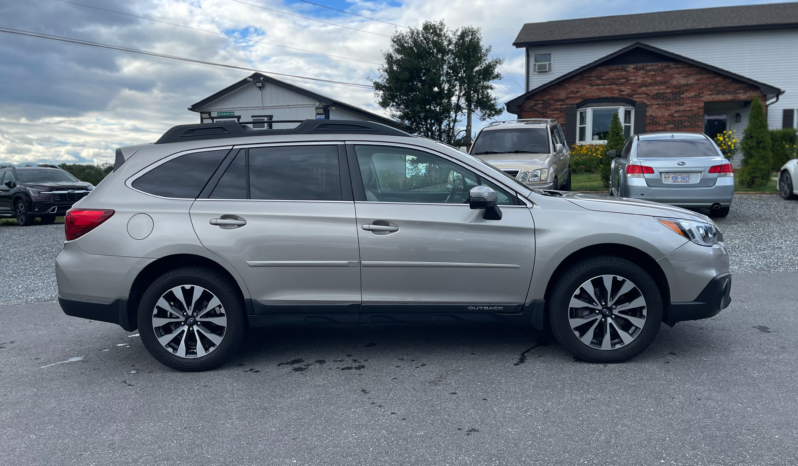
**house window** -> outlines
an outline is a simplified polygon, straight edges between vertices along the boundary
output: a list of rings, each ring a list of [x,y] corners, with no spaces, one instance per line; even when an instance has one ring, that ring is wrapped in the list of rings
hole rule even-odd
[[[552,71],[552,53],[542,53],[540,54],[534,54],[534,65],[533,69],[534,73],[548,73]]]
[[[606,143],[608,137],[613,115],[618,114],[620,120],[623,127],[624,138],[627,138],[634,133],[633,123],[634,119],[634,109],[631,107],[620,107],[589,107],[578,110],[578,120],[577,142],[585,144],[602,144]]]

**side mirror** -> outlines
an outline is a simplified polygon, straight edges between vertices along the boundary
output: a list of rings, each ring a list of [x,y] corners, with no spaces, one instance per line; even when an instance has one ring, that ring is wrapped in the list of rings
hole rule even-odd
[[[500,220],[502,217],[502,213],[497,204],[498,196],[496,192],[491,188],[487,186],[476,186],[470,190],[469,204],[471,209],[484,209],[483,218],[487,220]]]
[[[555,144],[555,153],[559,154],[562,153],[563,149],[563,145],[559,143]]]
[[[606,154],[611,158],[616,158],[618,155],[616,150],[611,150]]]

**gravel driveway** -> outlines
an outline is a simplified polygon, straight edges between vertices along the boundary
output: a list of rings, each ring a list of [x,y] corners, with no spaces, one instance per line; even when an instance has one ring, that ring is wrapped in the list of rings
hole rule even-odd
[[[731,269],[733,273],[759,272],[798,271],[798,264],[794,251],[798,251],[798,202],[786,201],[775,195],[737,195],[729,216],[716,222],[723,233],[731,255]],[[64,236],[63,225],[38,225],[23,228],[15,225],[2,225],[0,229],[0,243],[4,252],[0,255],[0,281],[4,286],[0,287],[0,304],[16,304],[54,300],[57,295],[54,270],[54,261],[60,251]]]

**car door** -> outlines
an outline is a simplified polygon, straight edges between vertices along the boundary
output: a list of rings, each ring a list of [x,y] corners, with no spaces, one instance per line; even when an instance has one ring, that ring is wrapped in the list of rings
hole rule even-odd
[[[363,312],[515,312],[524,303],[531,278],[534,259],[534,224],[529,208],[518,200],[514,194],[470,169],[441,154],[407,146],[364,143],[347,145],[355,195],[361,262]],[[480,184],[489,186],[497,191],[503,216],[500,220],[483,220],[484,210],[471,210],[468,203],[469,189]]]
[[[6,170],[0,170],[0,213],[8,213],[11,209],[11,193],[10,187],[6,182],[13,180],[12,176],[10,172]]]
[[[312,312],[317,313],[337,312],[350,313],[356,320],[360,299],[360,279],[358,241],[353,203],[345,152],[342,144],[319,143],[256,146],[241,148],[233,152],[220,169],[219,181],[202,192],[205,198],[197,199],[191,209],[191,218],[197,234],[205,247],[225,259],[240,273],[252,296],[254,312],[260,314]]]

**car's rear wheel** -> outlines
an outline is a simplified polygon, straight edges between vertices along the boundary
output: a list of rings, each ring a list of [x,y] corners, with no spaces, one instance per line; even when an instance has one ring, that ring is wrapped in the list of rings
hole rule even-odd
[[[710,212],[710,217],[721,218],[727,217],[730,212],[730,207],[722,207],[718,209],[710,209],[709,214]]]
[[[166,273],[150,285],[143,296],[138,311],[138,327],[142,341],[149,352],[161,363],[171,368],[182,371],[201,371],[211,369],[223,363],[236,352],[242,343],[246,332],[246,327],[244,306],[234,284],[225,277],[212,270],[200,267],[184,267]]]
[[[42,224],[52,224],[54,223],[56,219],[56,215],[48,215],[46,216],[42,216],[41,215],[40,220]]]
[[[794,199],[797,197],[794,193],[794,187],[793,182],[790,175],[787,170],[783,170],[779,177],[779,190],[780,194],[783,199],[788,200]]]
[[[17,222],[20,226],[29,226],[33,224],[35,220],[35,217],[30,215],[27,208],[26,204],[24,200],[20,198],[15,201],[14,211]]]
[[[654,340],[661,324],[663,308],[661,295],[655,282],[647,272],[632,262],[614,256],[601,256],[585,260],[573,265],[560,277],[551,294],[549,312],[552,331],[559,342],[578,359],[588,362],[603,363],[616,363],[628,360],[642,353]]]

